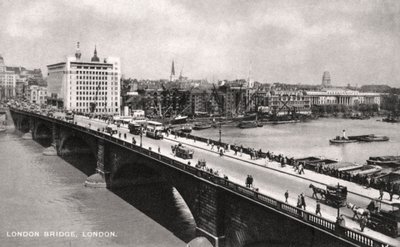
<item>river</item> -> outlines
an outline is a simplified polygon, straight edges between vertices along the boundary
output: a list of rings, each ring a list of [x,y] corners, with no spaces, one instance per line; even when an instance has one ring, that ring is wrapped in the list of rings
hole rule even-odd
[[[183,246],[195,237],[195,224],[193,218],[182,199],[174,188],[163,184],[129,187],[112,192],[106,189],[96,189],[84,187],[84,182],[94,161],[93,157],[73,157],[66,160],[56,156],[43,156],[42,152],[48,143],[44,142],[40,144],[32,140],[23,140],[20,134],[10,129],[0,135],[0,246],[136,246]],[[59,236],[63,234],[68,236]]]
[[[277,154],[279,153],[297,158],[309,156],[313,156],[329,158],[340,161],[355,162],[363,165],[370,156],[393,155],[400,155],[400,124],[396,124],[377,121],[379,119],[358,120],[327,118],[320,119],[307,122],[273,125],[267,125],[254,129],[240,129],[236,127],[222,127],[222,131],[221,138],[222,142],[233,143],[245,146],[252,147],[265,151],[269,150]],[[330,139],[342,134],[342,130],[346,130],[347,136],[368,134],[385,135],[391,139],[387,142],[359,143],[352,143],[337,145],[328,144]],[[193,131],[192,134],[195,135],[218,140],[219,132],[218,127],[199,131]]]

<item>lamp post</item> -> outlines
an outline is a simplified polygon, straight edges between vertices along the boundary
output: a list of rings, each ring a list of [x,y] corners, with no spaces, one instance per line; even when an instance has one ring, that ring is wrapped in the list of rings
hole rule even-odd
[[[221,126],[221,121],[219,124],[219,144],[221,147],[221,133],[222,135]]]
[[[142,147],[142,141],[143,129],[143,125],[142,123],[140,130],[140,147]]]

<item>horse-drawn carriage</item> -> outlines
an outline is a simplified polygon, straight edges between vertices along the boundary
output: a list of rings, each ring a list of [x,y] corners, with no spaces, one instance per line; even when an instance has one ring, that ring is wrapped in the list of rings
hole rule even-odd
[[[192,159],[193,157],[194,152],[193,149],[190,149],[184,146],[180,143],[177,145],[171,146],[172,152],[178,157],[185,159]]]
[[[327,185],[325,189],[320,188],[313,185],[313,184],[309,184],[311,189],[312,187],[313,193],[312,197],[328,205],[336,207],[336,208],[346,206],[347,194],[347,187],[338,184],[336,185]]]
[[[382,209],[381,201],[375,200],[377,201],[371,201],[370,205],[366,208],[369,210],[369,218],[367,224],[368,227],[372,229],[392,237],[398,237],[400,232],[400,203],[392,203],[384,209]],[[387,208],[391,206],[391,210]]]

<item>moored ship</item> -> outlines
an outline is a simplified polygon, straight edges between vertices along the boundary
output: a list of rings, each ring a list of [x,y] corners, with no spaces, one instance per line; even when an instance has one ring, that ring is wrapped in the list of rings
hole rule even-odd
[[[212,125],[208,123],[195,123],[193,129],[196,130],[201,130],[208,129],[212,127]]]
[[[250,128],[254,128],[260,127],[264,126],[256,121],[243,121],[238,124],[239,129],[240,128],[243,129]]]
[[[177,115],[179,116],[177,116],[170,121],[171,124],[183,124],[187,123],[187,118],[189,117],[185,116]]]
[[[400,167],[400,156],[375,156],[373,157],[369,157],[368,161],[367,159],[367,164],[383,166],[390,167]]]

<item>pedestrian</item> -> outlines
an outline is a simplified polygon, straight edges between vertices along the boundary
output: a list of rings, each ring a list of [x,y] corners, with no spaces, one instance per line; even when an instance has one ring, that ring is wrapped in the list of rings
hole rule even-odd
[[[212,151],[214,147],[214,143],[211,143],[211,149]]]
[[[249,177],[249,187],[253,187],[253,178],[251,174]]]
[[[302,207],[301,196],[302,195],[298,195],[297,206],[299,208],[301,208]]]
[[[285,203],[289,203],[288,202],[289,193],[287,189],[284,195],[285,197]]]
[[[378,199],[381,200],[383,200],[384,190],[383,192],[383,188],[382,185],[379,191],[380,195]]]
[[[305,211],[306,209],[306,205],[305,198],[303,193],[301,193],[301,206],[302,206]]]
[[[243,150],[244,149],[240,148],[240,157],[242,157]]]
[[[249,187],[249,175],[247,175],[245,182],[246,187]]]
[[[304,174],[304,167],[302,163],[299,165],[299,172],[300,176],[302,174]]]
[[[322,217],[321,210],[321,208],[319,200],[317,200],[316,209],[315,214],[318,215]]]
[[[158,153],[160,153],[161,152],[160,147],[159,145],[158,147]]]
[[[210,142],[208,138],[207,141],[207,146],[209,146]]]
[[[125,132],[124,134],[124,139],[128,138],[127,137],[127,134]]]
[[[121,132],[119,132],[119,138],[121,138]]]
[[[363,232],[365,227],[367,223],[367,216],[365,216],[361,218],[360,222],[360,226],[361,232]]]

